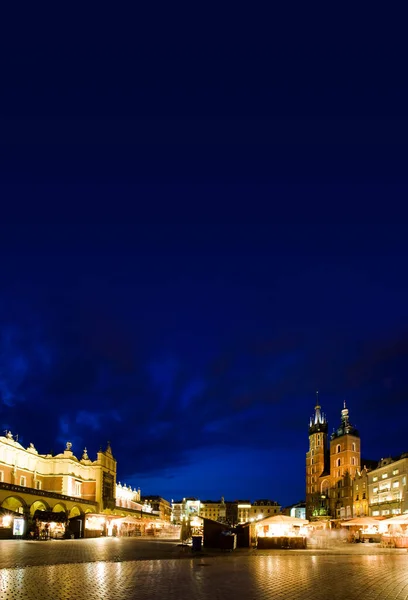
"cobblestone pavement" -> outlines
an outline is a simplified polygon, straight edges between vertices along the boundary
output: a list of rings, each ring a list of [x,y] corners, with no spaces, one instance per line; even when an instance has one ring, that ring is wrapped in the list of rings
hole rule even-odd
[[[325,600],[400,600],[408,598],[408,553],[327,554],[307,553],[277,553],[269,550],[269,554],[230,554],[226,556],[177,559],[105,561],[44,565],[27,567],[3,568],[0,572],[0,600],[83,600],[145,600],[153,598],[163,600]],[[85,546],[102,540],[84,540]],[[0,552],[4,548],[1,541]]]
[[[6,540],[0,541],[0,568],[51,565],[65,563],[78,563],[102,561],[108,561],[121,562],[129,560],[141,560],[165,558],[178,558],[181,549],[178,541],[171,540],[128,538],[108,538],[103,537],[95,539],[67,540],[30,541],[22,540]]]

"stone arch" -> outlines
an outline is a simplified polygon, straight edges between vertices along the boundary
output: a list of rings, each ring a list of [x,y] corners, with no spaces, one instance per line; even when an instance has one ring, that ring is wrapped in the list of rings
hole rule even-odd
[[[58,502],[57,505],[56,503],[52,509],[53,512],[67,512],[67,509],[64,503]]]
[[[86,507],[85,514],[89,513],[92,513],[93,511],[92,509],[88,507],[87,509]]]
[[[36,500],[31,504],[30,509],[30,515],[33,516],[36,510],[45,511],[51,510],[48,504],[45,500]]]
[[[81,516],[82,514],[82,513],[81,509],[77,506],[76,505],[72,507],[69,513],[69,518],[75,517],[77,516]]]
[[[26,503],[21,497],[17,496],[9,496],[1,503],[1,507],[11,511],[16,512],[23,513],[27,505]]]
[[[329,490],[330,484],[329,486],[329,481],[328,479],[324,479],[321,484],[321,493],[327,496],[328,496]]]

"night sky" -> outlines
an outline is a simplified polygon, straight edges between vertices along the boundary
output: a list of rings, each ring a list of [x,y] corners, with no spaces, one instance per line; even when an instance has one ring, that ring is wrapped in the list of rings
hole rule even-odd
[[[331,430],[338,425],[343,401],[347,400],[351,421],[361,432],[363,457],[375,459],[408,451],[406,425],[408,388],[407,177],[408,92],[399,58],[404,56],[397,18],[385,50],[386,22],[381,14],[383,36],[366,15],[320,29],[318,38],[300,13],[287,30],[283,13],[269,21],[258,14],[184,14],[179,23],[183,36],[171,25],[177,14],[133,15],[106,13],[50,15],[36,28],[32,19],[41,20],[37,14],[26,14],[6,48],[7,61],[2,73],[0,156],[0,370],[1,430],[10,429],[25,446],[32,441],[41,453],[62,451],[69,439],[78,458],[86,445],[91,458],[110,440],[118,465],[118,480],[170,499],[193,495],[204,499],[271,498],[285,505],[304,499],[308,420],[313,411],[317,389]]]

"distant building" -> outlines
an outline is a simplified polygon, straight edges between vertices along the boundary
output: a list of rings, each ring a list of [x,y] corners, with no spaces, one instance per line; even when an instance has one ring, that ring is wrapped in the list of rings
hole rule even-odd
[[[169,501],[157,495],[150,495],[148,496],[143,496],[141,499],[143,504],[151,506],[153,512],[157,513],[163,521],[171,522],[172,510],[171,505]]]
[[[249,511],[249,521],[255,520],[274,515],[279,514],[281,510],[281,506],[276,502],[272,500],[262,499],[253,502]]]
[[[369,512],[370,516],[378,516],[389,517],[404,513],[408,513],[408,498],[407,489],[408,467],[408,453],[404,453],[399,457],[381,459],[377,468],[367,472],[368,486]]]
[[[186,498],[176,502],[172,501],[172,522],[176,524],[181,524],[183,520],[190,519],[195,515],[234,526],[241,523],[247,523],[268,516],[280,513],[281,507],[276,501],[264,499],[257,500],[252,503],[248,500],[226,501],[223,497],[219,500],[206,500],[202,501],[195,498]]]
[[[183,521],[193,518],[195,516],[199,516],[200,513],[201,503],[197,498],[189,497],[181,500],[175,501],[172,500],[171,507],[172,513],[171,520],[172,524],[181,525]]]
[[[369,516],[370,514],[369,498],[368,475],[372,470],[377,468],[378,464],[378,461],[366,460],[362,460],[361,462],[363,466],[360,471],[358,471],[353,482],[353,516],[356,517]]]
[[[215,521],[226,522],[226,505],[223,497],[218,501],[209,500],[201,501],[200,503],[199,516],[204,517],[211,519]]]
[[[291,505],[282,509],[282,513],[285,515],[293,517],[302,519],[306,519],[306,506],[305,502],[299,502],[299,503]]]
[[[247,500],[238,500],[237,502],[238,524],[250,522],[251,501]]]

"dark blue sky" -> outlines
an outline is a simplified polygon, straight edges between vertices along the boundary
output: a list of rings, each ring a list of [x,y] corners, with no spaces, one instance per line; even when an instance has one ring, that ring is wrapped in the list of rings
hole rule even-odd
[[[18,35],[2,36],[7,59],[2,74],[0,157],[1,212],[0,365],[1,426],[17,433],[25,444],[33,441],[41,452],[60,451],[70,438],[78,456],[86,444],[91,456],[109,439],[118,462],[119,479],[170,498],[191,495],[216,498],[269,497],[287,505],[304,497],[304,459],[307,448],[307,428],[317,388],[332,428],[337,425],[343,400],[348,400],[352,422],[361,430],[363,455],[371,459],[407,451],[405,436],[408,289],[407,278],[407,120],[408,91],[404,78],[405,34],[398,35],[398,17],[393,14],[391,30],[384,15],[313,14],[269,14],[190,10],[182,13],[141,9],[138,14],[110,12],[41,15],[19,15]]]
[[[205,497],[272,497],[285,504],[303,497],[308,419],[313,410],[316,388],[333,429],[339,421],[343,399],[348,400],[352,421],[361,430],[363,455],[373,459],[407,450],[405,431],[408,292],[405,274],[407,255],[406,226],[397,225],[261,223],[257,224],[139,223],[83,224],[8,225],[2,227],[1,371],[2,429],[9,427],[27,444],[33,440],[41,452],[60,451],[70,439],[78,455],[86,444],[92,455],[109,438],[118,461],[119,479],[142,487],[144,493],[159,493],[171,498],[190,494]],[[208,189],[214,196],[221,191]]]

